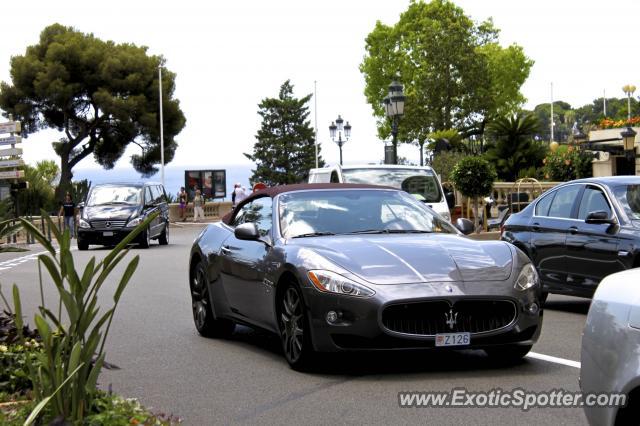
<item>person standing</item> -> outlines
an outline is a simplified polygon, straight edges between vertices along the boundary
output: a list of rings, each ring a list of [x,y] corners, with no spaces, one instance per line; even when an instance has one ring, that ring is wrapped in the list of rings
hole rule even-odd
[[[64,201],[61,206],[58,216],[64,216],[63,225],[64,223],[64,230],[69,229],[69,231],[71,238],[75,238],[75,210],[76,206],[71,197],[70,193],[67,192]]]
[[[204,205],[205,201],[203,196],[201,195],[201,191],[196,189],[195,194],[193,201],[194,215],[194,222],[198,222],[200,217],[204,219]]]
[[[238,185],[234,191],[235,195],[235,203],[236,205],[242,202],[248,195],[245,188],[241,186],[238,183]]]
[[[236,189],[240,187],[240,185],[241,184],[237,183],[235,185],[234,183],[234,188],[232,192],[231,198],[232,202],[232,207],[235,207],[236,205],[236,198],[237,194]]]
[[[185,190],[185,187],[181,187],[178,195],[179,201],[180,217],[184,223],[185,219],[186,221],[186,212],[187,198],[187,194]]]

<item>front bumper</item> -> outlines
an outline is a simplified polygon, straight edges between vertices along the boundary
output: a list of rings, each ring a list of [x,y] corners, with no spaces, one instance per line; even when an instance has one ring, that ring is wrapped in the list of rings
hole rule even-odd
[[[510,344],[533,345],[538,339],[542,323],[542,310],[532,313],[529,309],[533,303],[540,307],[538,291],[504,291],[508,284],[504,282],[472,283],[446,283],[412,284],[375,286],[376,294],[370,298],[359,298],[320,292],[311,287],[303,287],[303,293],[308,311],[313,344],[316,351],[327,352],[362,350],[416,349],[435,348],[435,334],[427,334],[400,333],[387,328],[382,321],[383,310],[390,305],[440,301],[444,301],[455,307],[456,302],[464,301],[468,304],[473,301],[489,302],[494,301],[512,302],[515,309],[514,319],[506,325],[491,331],[471,333],[471,345],[448,347],[445,349],[480,349],[492,346]],[[326,318],[329,311],[337,312],[340,316],[339,320],[331,325]],[[451,292],[444,290],[446,286],[450,287]]]
[[[77,236],[78,240],[91,245],[102,245],[107,246],[116,245],[126,237],[134,228],[121,228],[110,230],[99,230],[91,228],[78,228],[78,234]]]

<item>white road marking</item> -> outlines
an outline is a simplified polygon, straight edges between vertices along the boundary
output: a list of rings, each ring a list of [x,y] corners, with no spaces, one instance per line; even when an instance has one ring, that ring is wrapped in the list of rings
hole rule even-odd
[[[579,362],[566,359],[537,353],[533,352],[527,353],[527,357],[540,360],[549,362],[563,365],[573,367],[579,369],[581,368],[581,363]]]
[[[10,259],[0,263],[0,271],[7,270],[20,265],[24,263],[32,260],[36,260],[40,255],[50,253],[47,251],[42,251],[37,253],[31,253],[27,255],[18,258]],[[76,250],[76,247],[71,247],[70,250],[72,251]],[[59,251],[56,247],[56,253]]]

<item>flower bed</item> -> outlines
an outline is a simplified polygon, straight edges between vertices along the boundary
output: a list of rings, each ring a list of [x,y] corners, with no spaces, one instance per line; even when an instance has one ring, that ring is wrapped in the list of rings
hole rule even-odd
[[[609,118],[605,118],[600,121],[598,125],[601,129],[620,128],[630,126],[632,127],[640,125],[640,116],[634,116],[627,120],[614,120]]]

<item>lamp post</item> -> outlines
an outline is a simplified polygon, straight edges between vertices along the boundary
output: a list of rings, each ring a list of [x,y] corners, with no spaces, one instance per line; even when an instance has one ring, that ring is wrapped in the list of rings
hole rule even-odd
[[[635,176],[635,160],[636,156],[635,147],[635,138],[637,133],[629,125],[625,130],[621,132],[621,136],[623,140],[623,144],[625,156],[630,164],[630,170],[633,170]]]
[[[628,120],[632,119],[631,118],[630,101],[631,95],[635,92],[636,88],[634,85],[626,84],[628,85],[623,86],[622,89],[627,96],[628,100]]]
[[[399,118],[404,114],[404,108],[405,98],[402,84],[394,80],[389,86],[389,94],[383,99],[386,115],[392,120],[392,130],[393,158],[390,164],[397,164],[398,157],[397,154],[397,145],[398,123]]]
[[[339,114],[338,117],[329,127],[331,139],[338,145],[340,154],[340,165],[344,164],[343,163],[342,150],[342,146],[348,141],[351,135],[351,126],[348,121],[344,126],[344,121]],[[343,139],[343,134],[344,136],[345,139]]]

